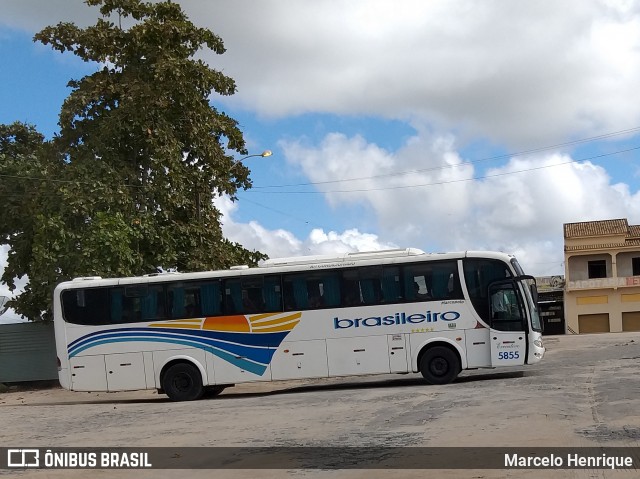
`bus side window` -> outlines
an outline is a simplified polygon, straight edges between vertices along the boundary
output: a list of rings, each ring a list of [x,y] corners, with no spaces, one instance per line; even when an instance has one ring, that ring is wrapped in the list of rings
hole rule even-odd
[[[272,312],[281,311],[282,296],[280,280],[280,276],[268,276],[270,277],[265,277],[263,285],[263,292],[265,307],[265,312]]]
[[[428,266],[420,265],[403,266],[404,292],[404,299],[408,301],[427,301],[433,299],[430,289],[430,280],[431,272]]]
[[[264,311],[264,304],[262,296],[262,291],[257,288],[243,288],[242,291],[243,313],[259,313]]]
[[[243,313],[261,313],[265,311],[264,286],[264,278],[261,276],[250,276],[241,279],[242,294],[243,300]]]
[[[382,282],[383,272],[382,267],[377,266],[360,267],[358,271],[359,277],[359,284],[361,296],[363,304],[368,305],[380,304],[383,298],[382,291]]]
[[[295,310],[295,303],[293,291],[293,287],[292,282],[285,279],[282,284],[283,292],[283,301],[284,311],[291,311]]]
[[[340,277],[338,272],[328,271],[312,272],[305,274],[292,274],[283,276],[283,293],[284,307],[285,311],[295,311],[336,307],[340,306],[341,293],[340,286]]]
[[[184,287],[182,283],[176,283],[171,285],[168,289],[168,294],[170,306],[171,318],[175,319],[184,318],[185,316],[185,294]]]
[[[309,309],[319,309],[324,307],[324,298],[322,284],[319,280],[311,280],[307,282],[307,291],[308,303]]]
[[[140,314],[142,321],[166,319],[164,287],[163,286],[153,285],[149,285],[146,289],[146,294],[141,299],[141,309]]]
[[[252,314],[264,312],[265,308],[265,302],[263,296],[263,276],[255,276],[257,277],[233,278],[225,281],[225,313]]]
[[[405,299],[409,301],[421,301],[455,299],[462,299],[462,292],[457,269],[457,263],[454,261],[441,261],[430,263],[421,263],[403,266],[404,276],[404,283]]]
[[[239,280],[227,280],[224,282],[225,292],[225,297],[224,302],[225,306],[224,310],[225,314],[243,313],[242,294],[242,289]]]
[[[388,267],[383,267],[382,288],[382,297],[384,302],[388,303],[392,303],[402,299],[400,284],[400,269],[394,266]]]
[[[123,322],[123,288],[113,288],[110,293],[110,313],[111,323],[118,324]]]
[[[358,274],[358,270],[345,270],[342,275],[342,290],[344,293],[342,300],[342,307],[349,307],[360,306],[362,303],[362,298],[361,294]]]
[[[222,305],[221,286],[220,281],[211,281],[213,282],[201,283],[195,286],[199,286],[199,293],[198,297],[200,304],[200,314],[204,316],[213,316],[221,314],[221,303]]]
[[[166,319],[165,296],[163,285],[154,285],[141,284],[137,285],[128,285],[124,287],[124,292],[122,302],[122,308],[121,323],[130,323]]]
[[[184,286],[184,316],[187,318],[194,318],[202,316],[201,298],[201,288],[199,284],[195,283],[186,283]]]
[[[309,296],[307,286],[307,280],[305,275],[285,275],[283,280],[284,294],[285,310],[290,311],[296,311],[309,309]]]
[[[142,322],[142,299],[146,291],[146,287],[139,285],[128,285],[124,287],[123,302],[123,307],[122,322],[127,323]]]
[[[175,319],[186,318],[195,318],[219,315],[221,312],[221,302],[222,302],[220,282],[215,280],[203,282],[198,281],[190,282],[178,282],[169,284],[167,289],[168,305],[171,318]]]
[[[456,262],[445,262],[434,265],[431,278],[431,288],[433,299],[462,299],[463,296]]]
[[[322,301],[324,307],[339,307],[341,299],[340,284],[340,280],[337,272],[326,271],[321,274],[319,286],[321,291]]]

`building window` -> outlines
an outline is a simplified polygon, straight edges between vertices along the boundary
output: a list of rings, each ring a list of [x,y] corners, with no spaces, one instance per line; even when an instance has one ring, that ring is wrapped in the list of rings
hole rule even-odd
[[[596,260],[594,261],[588,261],[588,271],[589,279],[600,278],[606,278],[607,276],[606,264],[606,260]]]
[[[640,257],[636,257],[632,258],[632,275],[635,276],[640,276]]]

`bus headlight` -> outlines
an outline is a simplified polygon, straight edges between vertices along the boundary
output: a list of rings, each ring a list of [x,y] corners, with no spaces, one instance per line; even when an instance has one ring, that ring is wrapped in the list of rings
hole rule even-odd
[[[543,348],[543,341],[541,339],[537,339],[535,340],[534,341],[534,345],[540,348]]]

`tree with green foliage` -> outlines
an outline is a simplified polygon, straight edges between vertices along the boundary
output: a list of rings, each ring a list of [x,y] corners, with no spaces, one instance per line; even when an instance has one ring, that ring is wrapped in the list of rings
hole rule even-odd
[[[207,29],[195,27],[178,4],[167,1],[155,3],[138,0],[84,0],[88,6],[99,6],[101,16],[93,26],[80,28],[70,22],[48,27],[35,35],[35,40],[62,52],[69,52],[97,65],[96,73],[68,82],[72,90],[61,109],[59,119],[60,133],[48,141],[31,126],[20,124],[0,125],[0,194],[12,200],[0,214],[1,242],[10,245],[9,260],[1,281],[14,288],[14,277],[29,276],[28,288],[11,303],[17,312],[31,319],[51,318],[51,293],[56,283],[79,275],[126,276],[153,272],[157,266],[175,267],[182,272],[223,268],[236,264],[253,264],[266,256],[223,238],[220,214],[212,202],[217,195],[228,194],[233,200],[238,188],[250,188],[249,169],[233,159],[233,151],[246,156],[245,141],[236,121],[209,104],[211,94],[230,95],[236,91],[234,81],[194,56],[205,47],[220,55],[225,51],[221,38]]]

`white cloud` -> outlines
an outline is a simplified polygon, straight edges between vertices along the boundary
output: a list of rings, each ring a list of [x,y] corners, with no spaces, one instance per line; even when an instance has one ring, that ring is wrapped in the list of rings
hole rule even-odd
[[[587,161],[573,162],[569,156],[557,154],[541,154],[512,158],[505,164],[477,173],[477,165],[463,164],[452,137],[431,137],[423,131],[396,152],[389,152],[369,144],[359,136],[349,138],[340,134],[329,134],[317,147],[299,142],[285,142],[281,145],[290,164],[299,166],[312,182],[324,182],[315,187],[325,195],[327,202],[337,209],[344,203],[358,202],[372,208],[379,222],[380,241],[435,251],[487,249],[518,253],[523,263],[537,274],[553,268],[553,274],[563,273],[560,265],[563,259],[562,223],[624,217],[634,224],[640,222],[640,191],[632,192],[627,184],[613,184],[605,169]],[[355,182],[331,183],[327,181],[372,176]],[[399,171],[414,171],[406,175],[394,175]],[[412,188],[407,185],[427,185]],[[351,194],[339,191],[354,190]]]
[[[342,253],[364,251],[374,251],[384,249],[397,248],[395,244],[381,242],[376,234],[364,233],[355,228],[346,230],[341,233],[330,231],[326,233],[320,228],[314,228],[305,242],[308,246],[307,250],[313,254],[323,254]]]
[[[216,3],[215,7],[201,2],[183,2],[192,16],[204,20],[225,39],[230,52],[212,61],[238,81],[240,93],[228,100],[265,115],[284,116],[305,112],[370,115],[410,119],[419,124],[429,124],[520,146],[553,142],[570,134],[584,135],[638,125],[640,105],[630,102],[640,78],[640,34],[638,8],[625,3],[577,0],[562,2],[545,1],[527,2],[458,0],[393,2],[384,0],[348,1],[331,0],[320,2],[284,2],[280,1]]]
[[[255,221],[244,223],[234,221],[233,214],[238,208],[238,204],[233,202],[227,197],[223,196],[215,200],[216,207],[223,213],[223,231],[225,236],[232,241],[238,242],[248,249],[260,251],[267,254],[272,258],[321,254],[333,254],[362,251],[371,251],[398,247],[394,243],[380,241],[377,235],[369,233],[363,233],[355,229],[349,229],[341,233],[333,231],[326,232],[320,228],[313,228],[307,238],[299,239],[292,233],[282,229],[268,230]]]
[[[0,24],[12,28],[20,29],[35,33],[47,26],[56,24],[60,22],[72,22],[79,26],[84,27],[94,24],[100,16],[99,7],[88,7],[83,0],[3,0],[2,5],[3,14],[0,18]],[[123,20],[123,27],[126,26],[127,20]]]
[[[211,2],[180,0],[191,20],[220,34],[229,50],[224,56],[206,55],[212,65],[234,78],[238,82],[239,94],[223,100],[266,116],[287,116],[308,112],[369,115],[412,120],[417,125],[428,124],[444,130],[489,138],[495,142],[524,147],[628,128],[640,124],[640,103],[633,101],[640,79],[640,8],[636,2],[605,0],[542,0],[531,2],[456,0],[425,1],[417,0],[324,0],[315,2],[226,0]],[[13,0],[3,2],[2,23],[34,32],[48,24],[68,19],[84,25],[95,21],[98,9],[85,7],[79,0]]]

